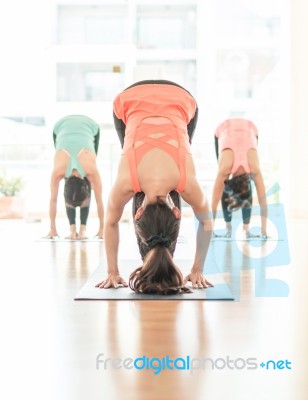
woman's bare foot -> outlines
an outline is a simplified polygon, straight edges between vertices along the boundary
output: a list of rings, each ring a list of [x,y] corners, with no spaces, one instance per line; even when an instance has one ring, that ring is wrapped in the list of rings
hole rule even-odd
[[[88,237],[86,231],[86,227],[85,225],[81,225],[80,228],[79,232],[77,236],[78,239],[81,240],[88,239]]]
[[[70,228],[70,235],[64,238],[67,239],[76,240],[77,238],[76,225],[71,225]]]

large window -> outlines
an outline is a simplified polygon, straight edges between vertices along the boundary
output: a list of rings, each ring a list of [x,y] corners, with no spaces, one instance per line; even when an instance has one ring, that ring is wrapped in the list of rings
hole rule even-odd
[[[82,102],[93,101],[97,102],[104,101],[111,101],[117,92],[118,92],[123,88],[124,82],[124,65],[115,64],[69,63],[59,63],[57,66],[57,101],[68,102]]]
[[[114,4],[98,5],[59,5],[57,12],[57,44],[120,44],[125,43],[128,37],[127,33],[128,27],[127,6]]]
[[[268,78],[274,78],[275,69],[279,63],[279,56],[278,49],[274,48],[269,49],[263,48],[225,48],[217,50],[216,92],[217,100],[247,99],[247,100],[259,97],[263,95],[266,99],[268,94],[274,89],[275,84],[279,85],[279,81],[272,79],[270,83]]]
[[[143,5],[137,6],[136,32],[137,36],[136,41],[137,48],[142,49],[187,49],[196,47],[196,5],[179,5],[181,4],[171,5]]]
[[[260,0],[256,1],[246,0],[235,0],[231,1],[221,0],[215,0],[215,24],[216,28],[215,33],[218,37],[227,37],[235,39],[248,38],[252,39],[261,38],[279,38],[281,30],[281,21],[283,5],[280,0]]]

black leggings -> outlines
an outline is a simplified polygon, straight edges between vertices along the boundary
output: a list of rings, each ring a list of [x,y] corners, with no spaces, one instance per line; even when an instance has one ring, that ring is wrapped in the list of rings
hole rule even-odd
[[[243,207],[241,208],[242,214],[242,219],[244,224],[248,224],[250,223],[252,208],[252,186],[250,181],[249,183],[249,196],[247,200],[248,200],[251,206],[247,207]],[[232,220],[232,211],[228,210],[228,206],[229,204],[228,199],[229,197],[225,190],[224,190],[221,198],[222,208],[225,223],[230,223]],[[217,159],[218,161],[219,156],[218,143],[218,139],[215,135],[215,150]]]
[[[86,182],[88,186],[89,196],[89,204],[88,206],[80,207],[80,224],[82,225],[86,225],[87,223],[88,218],[90,209],[91,195],[91,184],[89,180],[85,177]],[[66,205],[66,212],[70,225],[76,225],[76,207],[70,207]],[[97,155],[99,145],[100,131],[99,127],[97,133],[94,137],[94,144],[95,154]],[[56,136],[55,132],[53,132],[53,137],[54,145],[56,148]]]

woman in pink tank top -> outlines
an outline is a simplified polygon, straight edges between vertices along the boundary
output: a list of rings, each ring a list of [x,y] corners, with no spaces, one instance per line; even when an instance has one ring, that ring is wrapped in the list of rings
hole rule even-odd
[[[136,83],[119,94],[114,101],[114,121],[123,149],[117,176],[109,196],[105,229],[105,241],[107,260],[107,277],[96,286],[102,288],[118,287],[120,285],[128,286],[125,280],[121,277],[118,264],[119,224],[125,205],[133,198],[133,212],[135,231],[143,264],[129,276],[129,286],[137,293],[171,294],[191,292],[186,284],[189,280],[193,287],[205,288],[211,285],[203,275],[203,268],[212,233],[212,219],[208,202],[196,178],[194,165],[190,150],[190,143],[196,124],[198,108],[195,100],[189,92],[173,82],[161,80],[157,81],[146,80]],[[180,204],[180,196],[190,205],[199,221],[195,256],[190,274],[184,280],[180,270],[172,261],[179,231],[181,217]]]
[[[258,138],[258,132],[256,127],[251,121],[241,118],[233,118],[225,121],[218,126],[215,133],[215,145],[216,153],[219,163],[219,168],[213,190],[212,207],[213,213],[215,218],[217,207],[220,200],[221,200],[223,215],[227,230],[223,237],[231,238],[232,234],[232,211],[242,208],[243,230],[246,237],[259,236],[266,239],[266,226],[267,208],[264,183],[260,169],[257,150]],[[249,230],[252,207],[252,193],[251,180],[254,181],[256,188],[261,211],[261,235],[252,235]]]

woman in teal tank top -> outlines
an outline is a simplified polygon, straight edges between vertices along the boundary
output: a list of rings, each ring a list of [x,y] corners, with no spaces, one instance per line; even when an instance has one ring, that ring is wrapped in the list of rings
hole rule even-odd
[[[70,225],[70,239],[82,239],[86,238],[86,227],[89,211],[91,196],[91,189],[93,189],[95,195],[99,220],[99,228],[96,236],[102,238],[104,225],[104,209],[102,199],[102,185],[100,176],[96,164],[96,155],[98,150],[99,138],[99,127],[97,123],[89,117],[82,115],[68,115],[56,122],[53,131],[53,138],[56,151],[54,159],[54,168],[51,177],[51,194],[49,211],[50,219],[50,230],[48,237],[53,238],[58,236],[56,225],[57,201],[59,185],[61,179],[65,179],[64,190],[64,194],[66,210]],[[78,233],[76,226],[76,208],[80,206],[80,227]]]

